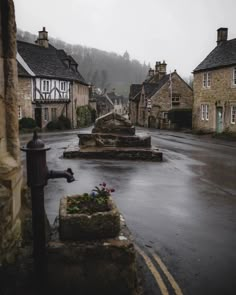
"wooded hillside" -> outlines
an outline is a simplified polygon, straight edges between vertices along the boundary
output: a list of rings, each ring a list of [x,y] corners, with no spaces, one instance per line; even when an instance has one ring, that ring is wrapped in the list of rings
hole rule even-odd
[[[122,56],[112,52],[108,52],[79,45],[68,44],[61,40],[49,37],[49,42],[58,49],[63,49],[77,61],[79,65],[79,70],[87,82],[92,84],[102,89],[106,88],[108,90],[115,89],[116,92],[128,97],[130,84],[135,83],[141,83],[145,78],[148,72],[149,66],[142,64],[136,60],[132,60],[127,52]],[[37,38],[36,35],[18,29],[17,34],[17,39],[23,41],[34,43]]]

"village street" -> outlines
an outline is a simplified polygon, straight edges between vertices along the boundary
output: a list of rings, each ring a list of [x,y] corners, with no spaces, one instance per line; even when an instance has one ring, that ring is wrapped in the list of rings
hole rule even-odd
[[[139,257],[140,261],[144,262],[150,259],[155,267],[153,272],[150,264],[143,263],[144,283],[148,285],[147,294],[154,294],[219,295],[235,295],[236,285],[235,277],[236,271],[236,155],[236,143],[214,139],[209,136],[203,136],[150,129],[137,128],[137,131],[151,133],[153,146],[158,146],[163,151],[164,159],[163,163],[153,162],[65,159],[61,157],[64,149],[70,143],[78,141],[76,132],[65,133],[54,136],[46,136],[41,138],[52,148],[47,154],[48,168],[57,170],[71,168],[75,174],[76,181],[68,184],[64,179],[49,180],[48,185],[45,189],[45,205],[49,220],[52,224],[58,213],[59,201],[63,195],[90,192],[92,188],[102,182],[106,182],[109,187],[115,188],[114,199],[124,217],[136,243],[146,256]],[[158,273],[167,289],[163,288]],[[26,137],[22,138],[22,144],[28,141]],[[23,161],[26,156],[22,153]]]

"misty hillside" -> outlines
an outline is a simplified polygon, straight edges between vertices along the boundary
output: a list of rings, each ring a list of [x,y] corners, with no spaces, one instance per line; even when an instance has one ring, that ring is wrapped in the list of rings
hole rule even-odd
[[[102,89],[107,88],[105,89],[111,90],[115,87],[116,92],[123,95],[128,96],[130,83],[141,83],[145,78],[148,72],[149,67],[146,64],[142,65],[138,60],[132,60],[127,52],[122,56],[112,52],[108,52],[79,45],[72,45],[57,39],[49,37],[49,42],[58,49],[63,49],[77,61],[79,65],[79,70],[87,82],[97,86]],[[36,35],[18,29],[17,34],[17,40],[34,43],[37,38]]]

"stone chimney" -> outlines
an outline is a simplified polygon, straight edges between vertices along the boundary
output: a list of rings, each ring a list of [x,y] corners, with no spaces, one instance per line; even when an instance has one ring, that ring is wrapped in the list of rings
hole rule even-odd
[[[159,69],[159,71],[162,76],[166,75],[166,69],[167,65],[164,60],[161,64],[160,62]]]
[[[38,38],[35,42],[37,44],[42,47],[47,48],[49,47],[48,36],[48,32],[47,32],[45,27],[43,27],[43,30],[38,32],[39,33]]]
[[[155,74],[159,73],[160,69],[160,64],[162,63],[158,61],[157,63],[156,61],[155,70]]]
[[[227,41],[228,35],[228,28],[219,28],[217,31],[217,45],[219,45],[226,41]]]
[[[151,68],[150,67],[148,74],[149,78],[150,77],[154,76],[154,70]]]

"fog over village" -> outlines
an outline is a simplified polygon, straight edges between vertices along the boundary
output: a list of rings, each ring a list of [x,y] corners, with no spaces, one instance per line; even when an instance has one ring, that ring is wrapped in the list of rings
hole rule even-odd
[[[236,0],[145,0],[46,0],[0,0],[0,295],[78,294],[133,295],[236,295],[236,290],[236,180]]]
[[[148,0],[144,3],[140,0],[104,0],[100,1],[90,0],[70,0],[65,4],[63,0],[53,1],[43,1],[15,0],[17,27],[21,30],[36,34],[44,25],[49,33],[49,37],[57,38],[69,44],[84,46],[122,55],[127,51],[131,59],[136,59],[142,64],[154,66],[155,62],[164,59],[167,63],[167,73],[176,69],[181,76],[188,78],[194,69],[216,44],[216,30],[221,27],[229,27],[229,39],[235,38],[236,21],[234,16],[235,6],[235,0],[215,0],[204,1],[172,0],[168,1]]]

